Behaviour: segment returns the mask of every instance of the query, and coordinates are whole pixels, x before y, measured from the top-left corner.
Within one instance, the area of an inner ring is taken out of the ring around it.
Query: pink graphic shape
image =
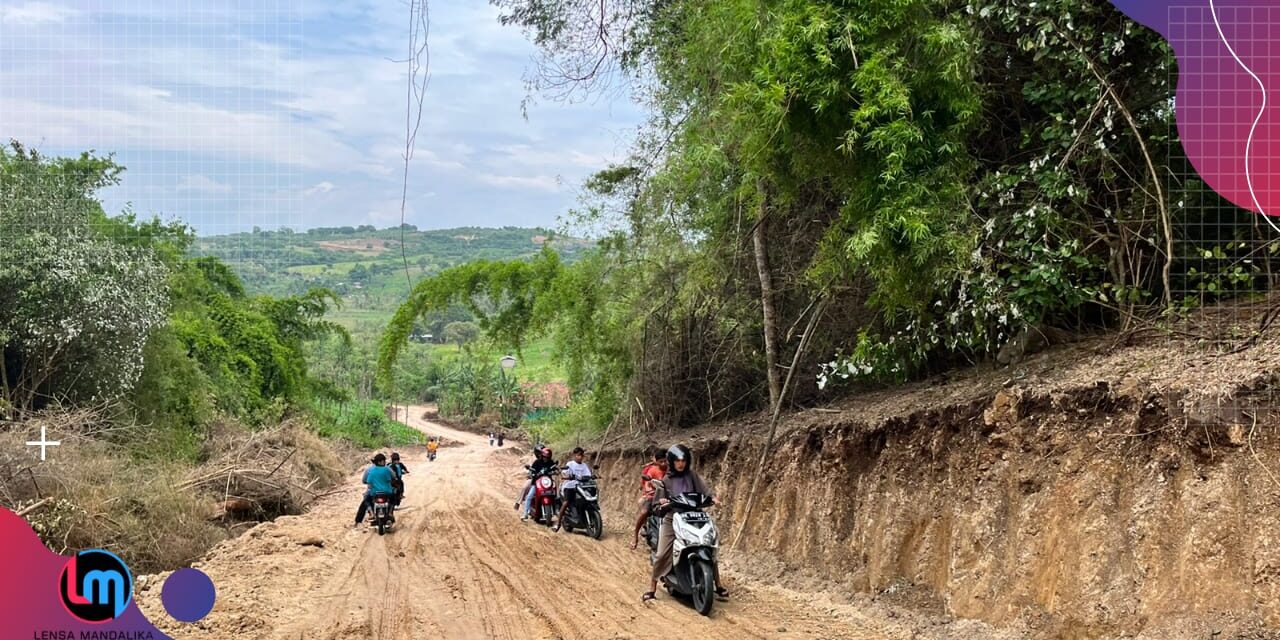
[[[68,613],[61,601],[60,586],[64,567],[68,565],[69,558],[54,553],[45,547],[27,522],[8,509],[0,508],[0,580],[0,638],[38,638],[42,632],[72,631],[78,638],[80,631],[131,632],[137,637],[145,638],[148,631],[154,640],[169,640],[168,636],[148,622],[132,600],[119,618],[100,624],[91,624],[78,620]]]
[[[1194,168],[1211,188],[1239,207],[1271,216],[1280,215],[1280,8],[1271,0],[1111,0],[1114,5],[1135,20],[1161,33],[1170,43],[1176,55],[1179,74],[1176,96],[1177,125],[1183,146]]]

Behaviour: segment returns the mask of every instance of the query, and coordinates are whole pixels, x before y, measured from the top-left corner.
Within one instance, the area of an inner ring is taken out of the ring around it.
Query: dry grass
[[[128,448],[105,439],[106,423],[91,411],[44,414],[19,424],[0,427],[0,504],[15,510],[30,509],[25,516],[50,549],[60,553],[86,548],[107,548],[119,553],[138,574],[184,567],[204,554],[210,547],[241,529],[237,523],[266,519],[285,513],[301,513],[309,502],[342,479],[352,466],[346,453],[336,453],[330,445],[296,421],[259,433],[231,423],[216,425],[204,451],[206,462],[196,468],[179,462],[141,461],[130,455]],[[49,449],[48,460],[41,463],[37,450],[23,445],[39,432],[43,424],[51,440],[61,440],[63,445]],[[245,501],[249,510],[225,508],[231,498]],[[146,435],[133,432],[132,439]]]
[[[92,412],[44,415],[0,432],[0,497],[6,506],[22,508],[47,497],[52,499],[25,516],[51,549],[60,553],[86,548],[108,548],[120,553],[136,571],[186,565],[227,535],[226,530],[207,520],[213,511],[210,501],[176,487],[185,470],[178,464],[135,461],[124,448],[100,439],[101,423]],[[47,462],[23,444],[33,434],[38,434],[42,424],[47,428],[50,439],[61,441],[63,445],[50,449]]]

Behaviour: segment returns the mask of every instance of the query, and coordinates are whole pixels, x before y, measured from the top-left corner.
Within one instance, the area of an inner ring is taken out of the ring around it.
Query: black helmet
[[[677,444],[670,447],[666,453],[666,457],[668,466],[667,475],[680,476],[683,472],[678,471],[675,464],[677,460],[686,460],[685,472],[690,471],[693,463],[691,451],[688,447],[682,444]]]

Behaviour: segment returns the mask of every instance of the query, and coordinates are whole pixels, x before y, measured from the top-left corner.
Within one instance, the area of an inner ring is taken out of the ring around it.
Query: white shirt
[[[563,483],[562,489],[576,488],[579,484],[578,479],[588,477],[593,475],[588,465],[584,463],[577,462],[575,459],[567,463],[565,468],[571,477]]]

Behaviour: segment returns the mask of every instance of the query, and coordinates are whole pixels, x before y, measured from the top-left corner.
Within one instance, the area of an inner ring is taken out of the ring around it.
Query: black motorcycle
[[[588,535],[597,540],[601,538],[603,531],[603,527],[599,501],[599,491],[596,481],[593,477],[588,476],[579,480],[575,492],[575,496],[566,510],[561,525],[566,532],[571,532],[575,529],[581,529]]]
[[[384,535],[391,527],[394,523],[394,509],[392,502],[395,496],[392,494],[378,494],[372,497],[372,526],[376,527],[379,535]]]

